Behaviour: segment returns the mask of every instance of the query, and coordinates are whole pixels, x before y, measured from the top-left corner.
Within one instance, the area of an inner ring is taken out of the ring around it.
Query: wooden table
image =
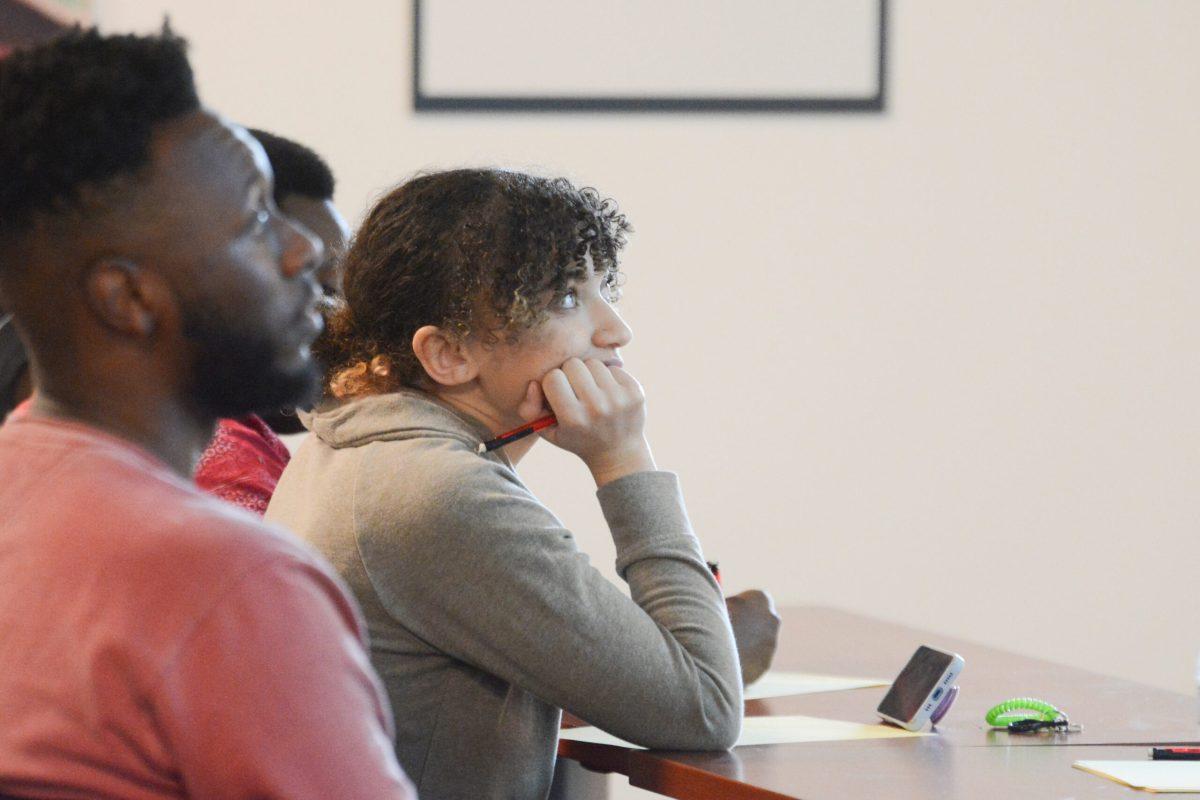
[[[1130,800],[1153,797],[1070,767],[1074,761],[1085,759],[1146,759],[1147,748],[1113,746],[959,747],[934,737],[740,748],[716,758],[709,755],[691,754],[670,757],[644,752],[634,754],[628,763],[630,784],[676,798],[715,800],[777,800],[839,798],[882,800],[889,798],[969,798],[973,800],[1047,800],[1120,797]]]
[[[623,773],[636,786],[681,799],[879,798],[890,797],[1035,798],[1138,797],[1126,788],[1070,768],[1078,759],[1143,759],[1149,744],[1200,743],[1197,700],[1188,696],[836,610],[820,608],[783,609],[784,624],[775,668],[838,675],[894,677],[919,643],[954,651],[966,659],[958,701],[932,737],[747,747],[719,753],[676,753],[634,750],[566,741],[560,743],[559,754],[593,769]],[[887,688],[878,688],[748,701],[747,716],[799,714],[862,722],[878,722],[874,710]],[[1056,704],[1085,727],[1076,734],[1018,736],[988,730],[982,715],[992,704],[1013,696],[1033,696]]]

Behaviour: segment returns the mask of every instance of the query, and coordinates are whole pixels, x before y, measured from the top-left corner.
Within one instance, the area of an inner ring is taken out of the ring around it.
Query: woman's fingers
[[[616,384],[622,387],[635,402],[642,402],[645,398],[643,388],[639,381],[621,367],[613,367],[608,368],[610,376]]]
[[[581,424],[583,420],[583,408],[565,372],[561,367],[548,372],[543,378],[541,386],[548,405],[557,418],[560,427],[572,424]]]
[[[642,388],[635,378],[619,367],[609,367],[596,358],[585,361],[575,358],[566,361],[560,369],[551,371],[560,373],[566,380],[570,390],[589,416],[603,417],[642,403],[644,399]]]
[[[594,382],[605,394],[611,395],[616,393],[620,388],[612,373],[612,369],[597,359],[588,359],[584,364],[590,373]]]
[[[591,413],[603,415],[608,412],[612,404],[610,394],[598,383],[594,372],[590,365],[577,358],[573,358],[564,363],[562,368],[570,382],[573,390],[579,399]]]
[[[546,414],[546,401],[541,384],[536,381],[530,381],[525,395],[517,410],[520,417],[527,422],[531,422],[542,417]]]
[[[607,366],[601,361],[590,358],[587,362],[574,358],[546,374],[540,384],[546,400],[557,419],[557,426],[547,439],[557,445],[580,456],[593,471],[599,484],[629,472],[653,468],[653,460],[644,438],[644,398],[640,384],[620,368]]]

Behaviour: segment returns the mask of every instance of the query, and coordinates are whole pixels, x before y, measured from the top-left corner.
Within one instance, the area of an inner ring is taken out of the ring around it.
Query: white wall
[[[705,550],[724,564],[729,589],[767,586],[780,602],[836,605],[1190,693],[1199,637],[1195,599],[1200,550],[1200,190],[1200,4],[1190,0],[1039,0],[894,2],[892,16],[889,109],[884,115],[687,116],[415,115],[411,110],[410,5],[398,0],[305,4],[276,0],[98,0],[97,17],[108,30],[148,30],[169,10],[175,28],[189,37],[207,103],[239,120],[298,138],[324,153],[339,175],[338,203],[351,218],[361,217],[373,195],[416,169],[485,163],[567,174],[617,197],[638,229],[628,255],[625,312],[637,335],[625,358],[650,395],[650,436],[661,465],[680,471]],[[542,445],[522,469],[528,482],[572,527],[608,574],[613,555],[582,466]]]

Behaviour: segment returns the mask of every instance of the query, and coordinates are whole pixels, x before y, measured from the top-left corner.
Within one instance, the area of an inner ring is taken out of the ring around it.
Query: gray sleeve
[[[380,601],[397,620],[441,651],[514,684],[618,736],[644,746],[674,749],[723,749],[732,745],[740,731],[742,715],[741,681],[735,646],[722,595],[705,563],[686,515],[676,476],[665,472],[636,473],[602,487],[597,494],[616,544],[618,573],[629,583],[632,599],[603,577],[579,551],[570,532],[504,466],[476,455],[443,451],[423,455],[421,472],[408,468],[394,478],[408,483],[379,482],[356,491],[355,522],[360,554]],[[402,503],[391,497],[383,483],[404,487]]]

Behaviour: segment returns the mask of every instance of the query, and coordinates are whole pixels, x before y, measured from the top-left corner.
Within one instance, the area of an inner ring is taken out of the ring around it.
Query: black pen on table
[[[1200,761],[1200,747],[1152,747],[1150,751],[1150,758],[1153,760],[1189,760]]]

